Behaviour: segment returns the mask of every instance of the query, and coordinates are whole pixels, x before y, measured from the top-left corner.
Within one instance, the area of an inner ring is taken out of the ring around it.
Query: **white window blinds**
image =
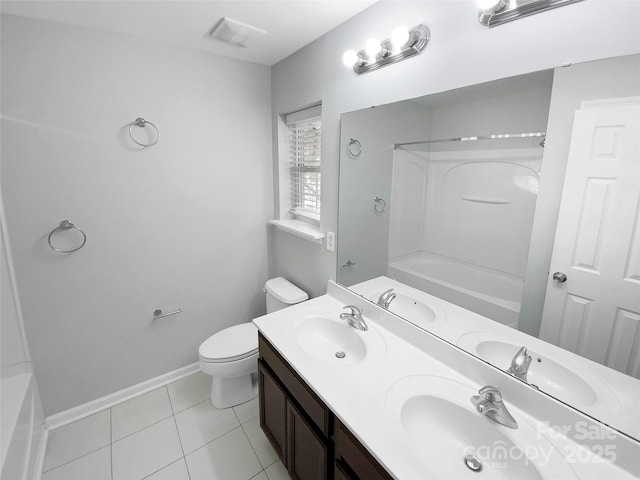
[[[289,129],[290,137],[289,143],[290,209],[293,214],[319,221],[321,207],[320,203],[321,183],[321,105],[286,115],[285,121]]]

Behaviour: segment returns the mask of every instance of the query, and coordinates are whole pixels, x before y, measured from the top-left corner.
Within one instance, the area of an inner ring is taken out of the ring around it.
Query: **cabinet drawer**
[[[342,423],[336,420],[336,432],[335,436],[336,446],[336,460],[337,474],[338,478],[356,479],[365,480],[390,480],[393,478],[375,459],[358,440],[354,437]]]
[[[322,401],[288,365],[281,356],[261,334],[259,334],[259,356],[268,366],[278,378],[296,401],[318,429],[328,438],[330,430],[330,416],[329,411]]]

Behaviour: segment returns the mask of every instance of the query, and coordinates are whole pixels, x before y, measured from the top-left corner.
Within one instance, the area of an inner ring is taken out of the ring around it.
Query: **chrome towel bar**
[[[51,248],[56,251],[62,253],[71,253],[76,251],[82,248],[85,244],[87,239],[86,235],[83,230],[76,226],[69,220],[64,220],[60,222],[59,226],[52,230],[48,237],[48,243]],[[52,237],[58,232],[70,230],[70,229],[74,229],[78,231],[82,234],[83,239],[81,244],[76,248],[69,250],[64,250],[56,248],[52,243]]]
[[[171,312],[165,313],[163,313],[161,309],[156,309],[153,313],[153,320],[182,313],[183,309],[179,308],[176,310]]]
[[[347,148],[348,153],[351,158],[355,158],[359,157],[362,151],[362,147],[360,142],[356,139],[352,138],[350,138]]]
[[[155,124],[146,120],[139,116],[136,120],[129,125],[129,134],[132,140],[137,144],[144,147],[149,147],[154,145],[158,142],[159,138],[159,131]],[[134,137],[133,132],[133,127],[145,128],[149,124],[155,131],[155,139],[151,142],[146,144],[139,141]]]

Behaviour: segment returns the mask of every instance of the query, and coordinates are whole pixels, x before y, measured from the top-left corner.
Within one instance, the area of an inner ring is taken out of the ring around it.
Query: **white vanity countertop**
[[[526,413],[514,405],[531,404],[531,399],[516,398],[522,395],[529,397],[540,394],[523,385],[437,338],[365,301],[357,295],[330,282],[327,295],[254,319],[260,331],[339,418],[393,476],[400,479],[448,478],[523,478],[530,470],[519,471],[520,466],[505,470],[486,470],[479,475],[465,468],[459,454],[455,454],[456,467],[452,471],[438,452],[439,439],[428,432],[418,442],[401,427],[399,391],[411,389],[413,383],[430,382],[438,397],[449,399],[474,415],[468,418],[494,423],[476,412],[469,398],[489,380],[503,391],[505,404],[521,426],[517,431],[500,426],[495,432],[504,432],[516,439],[536,429],[543,420],[533,416],[543,414],[544,407],[536,408],[541,403],[559,403],[545,397],[543,402],[534,401],[537,412]],[[314,317],[338,319],[346,304],[360,305],[369,328],[367,332],[354,331],[366,342],[368,353],[364,360],[349,365],[334,359],[320,360],[305,350],[298,339],[302,322]],[[546,446],[550,460],[535,466],[546,478],[636,478],[614,464],[603,461],[561,435],[555,435],[551,443],[546,436],[538,436],[538,441],[531,442],[531,435],[518,444],[533,448],[538,444]],[[490,369],[478,383],[470,380],[477,368]],[[445,357],[448,363],[455,362],[458,372],[437,359]],[[580,462],[566,461],[560,453],[575,456]],[[495,436],[487,442],[495,444]],[[471,374],[468,378],[457,372]],[[461,430],[474,430],[463,426]]]
[[[473,346],[480,341],[487,340],[513,344],[517,346],[526,346],[533,357],[543,357],[542,361],[548,360],[555,361],[559,370],[564,368],[574,373],[584,381],[585,386],[589,386],[598,392],[598,398],[594,400],[590,395],[576,395],[563,398],[563,394],[550,391],[542,385],[537,385],[544,391],[611,426],[624,425],[623,431],[640,439],[640,381],[634,378],[517,330],[470,311],[422,291],[386,277],[382,276],[348,288],[370,300],[375,301],[380,292],[393,288],[395,292],[406,295],[431,306],[442,318],[437,321],[421,322],[418,314],[415,320],[407,317],[409,321],[470,352],[496,366],[505,370],[509,368],[510,360],[506,359],[500,365],[492,356],[496,351],[480,352],[473,352]],[[537,368],[534,362],[529,371],[533,371]]]

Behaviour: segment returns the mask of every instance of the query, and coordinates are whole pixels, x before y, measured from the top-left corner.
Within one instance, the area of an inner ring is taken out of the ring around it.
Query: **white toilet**
[[[214,406],[218,408],[225,408],[247,402],[257,396],[258,331],[252,321],[227,328],[211,336],[199,346],[199,361],[201,371],[212,376],[211,399]],[[264,290],[266,294],[266,307],[268,313],[299,303],[308,299],[308,294],[282,277],[277,277],[266,282]]]

